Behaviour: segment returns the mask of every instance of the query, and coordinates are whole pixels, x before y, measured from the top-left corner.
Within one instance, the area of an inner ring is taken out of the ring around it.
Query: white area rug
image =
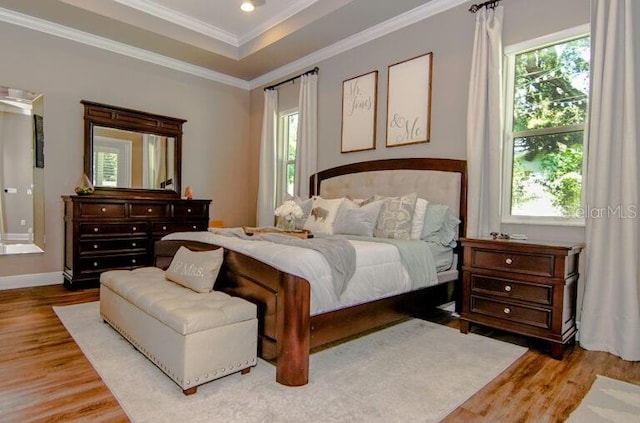
[[[611,422],[622,423],[640,422],[640,386],[598,375],[586,396],[583,399],[578,407],[569,417],[568,422],[583,423]]]
[[[95,302],[54,308],[59,318],[120,403],[133,422],[302,422],[434,422],[439,421],[499,374],[525,352],[525,348],[473,334],[464,335],[453,329],[420,320],[412,320],[311,355],[309,384],[302,387],[286,387],[275,383],[275,367],[261,359],[248,375],[234,374],[199,387],[196,395],[184,396],[180,388],[118,334],[99,318],[99,304]]]

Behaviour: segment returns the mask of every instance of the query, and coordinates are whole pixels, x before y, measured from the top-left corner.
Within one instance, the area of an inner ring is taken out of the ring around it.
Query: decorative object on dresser
[[[575,341],[576,331],[576,299],[579,276],[579,254],[584,247],[583,243],[515,240],[484,238],[462,238],[463,256],[463,274],[462,303],[460,315],[460,332],[467,333],[471,323],[479,324],[538,338],[549,341],[551,357],[562,359],[564,345]]]
[[[208,225],[210,200],[195,200],[111,197],[98,195],[90,196],[64,196],[65,210],[64,284],[69,288],[86,287],[98,287],[100,272],[116,269],[131,269],[153,264],[154,242],[169,233],[184,231],[205,231]]]

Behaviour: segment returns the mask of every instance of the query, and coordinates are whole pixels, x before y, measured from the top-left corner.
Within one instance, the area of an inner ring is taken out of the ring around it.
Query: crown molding
[[[277,79],[284,77],[307,67],[315,65],[319,62],[325,60],[378,38],[433,16],[467,2],[467,0],[432,0],[432,1],[417,7],[404,13],[326,47],[249,81],[250,89],[254,89],[272,82]]]
[[[195,18],[176,11],[167,7],[160,5],[155,2],[148,0],[113,0],[113,1],[163,20],[183,27],[231,45],[237,48],[242,44],[238,35],[209,24]]]
[[[0,21],[20,26],[137,59],[220,83],[247,90],[254,89],[307,67],[364,44],[373,40],[467,2],[467,0],[434,0],[338,42],[317,51],[249,81],[218,72],[135,47],[37,18],[6,9],[0,7]]]
[[[77,42],[161,66],[210,80],[243,89],[249,89],[249,83],[245,80],[214,71],[142,49],[108,39],[47,21],[2,8],[0,8],[0,20],[9,23]]]

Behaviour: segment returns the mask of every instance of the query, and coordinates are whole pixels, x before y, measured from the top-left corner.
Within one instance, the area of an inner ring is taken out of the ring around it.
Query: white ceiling
[[[333,50],[335,54],[379,36],[465,2],[465,0],[267,0],[250,13],[242,12],[240,8],[241,0],[0,0],[0,20],[102,47],[145,60],[159,62],[168,66],[235,85],[255,85],[262,81],[268,82],[286,73],[317,62]]]

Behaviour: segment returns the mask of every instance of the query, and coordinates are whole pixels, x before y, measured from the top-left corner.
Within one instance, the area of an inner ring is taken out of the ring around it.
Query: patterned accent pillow
[[[303,229],[311,231],[314,234],[322,234],[333,235],[333,225],[337,215],[337,213],[344,199],[345,198],[333,199],[324,199],[319,196],[315,196],[309,215],[303,227]]]
[[[412,219],[414,212],[417,199],[417,193],[412,193],[398,197],[389,198],[376,195],[374,199],[385,199],[383,203],[374,232],[374,237],[401,239],[410,239],[412,224]]]
[[[169,267],[165,273],[165,278],[192,290],[199,293],[207,293],[212,291],[220,269],[223,263],[224,251],[222,248],[208,251],[192,251],[182,245],[174,256]]]

